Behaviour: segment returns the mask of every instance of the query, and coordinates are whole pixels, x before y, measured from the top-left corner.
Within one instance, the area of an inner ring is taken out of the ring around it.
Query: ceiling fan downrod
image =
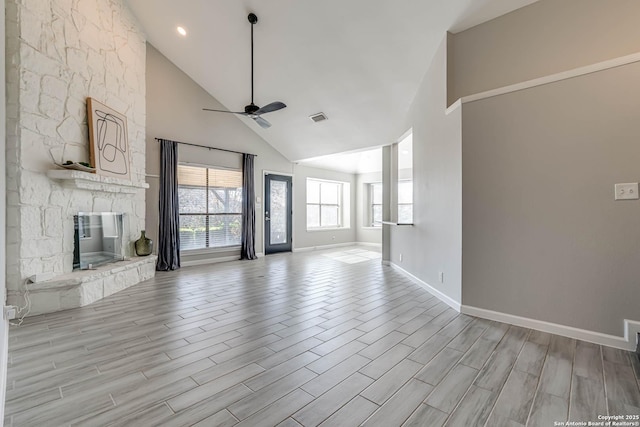
[[[245,111],[247,114],[251,114],[260,109],[254,103],[254,33],[253,29],[254,25],[258,22],[258,17],[253,13],[248,14],[248,19],[251,24],[251,103],[245,107]]]

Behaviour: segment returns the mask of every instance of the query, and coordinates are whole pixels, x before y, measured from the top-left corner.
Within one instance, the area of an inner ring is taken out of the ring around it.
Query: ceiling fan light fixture
[[[323,121],[328,120],[328,117],[322,112],[318,112],[320,113],[313,114],[308,117],[314,122],[317,123]]]
[[[202,110],[217,112],[241,115],[251,118],[261,127],[265,129],[269,128],[271,125],[267,120],[261,117],[262,114],[274,112],[286,108],[286,104],[277,100],[261,107],[254,104],[254,44],[253,27],[258,21],[258,17],[253,13],[249,13],[248,18],[251,25],[251,103],[245,106],[243,111],[232,111],[204,108]]]

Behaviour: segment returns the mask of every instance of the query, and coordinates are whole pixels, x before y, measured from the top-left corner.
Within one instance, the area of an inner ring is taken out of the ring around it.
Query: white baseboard
[[[626,319],[625,318],[624,339],[630,344],[629,351],[636,351],[638,344],[638,334],[640,334],[640,321],[634,321]]]
[[[356,242],[355,245],[358,246],[365,246],[371,247],[382,248],[382,244],[381,243],[365,242]]]
[[[259,258],[261,258],[265,256],[266,255],[262,252],[258,252],[260,253],[256,253],[256,256]]]
[[[301,247],[293,248],[292,252],[305,252],[318,250],[322,250],[336,248],[351,246],[362,246],[379,248],[383,247],[381,243],[359,242],[348,242],[344,243],[339,243],[335,244],[325,245],[306,247]]]
[[[231,261],[235,261],[241,258],[238,256],[226,256],[224,257],[210,258],[204,259],[184,261],[181,260],[181,267],[199,266],[200,265],[212,264]]]
[[[455,310],[459,312],[461,311],[461,304],[457,301],[443,293],[397,265],[389,261],[390,266],[408,277],[413,281],[425,289],[430,293]]]
[[[359,243],[355,242],[348,242],[346,243],[341,243],[326,245],[315,246],[307,247],[293,248],[292,252],[306,252],[318,250],[322,250],[336,248],[351,246],[355,246]]]
[[[637,333],[640,332],[640,322],[624,319],[624,326],[625,336],[621,337],[548,322],[485,309],[463,305],[461,311],[462,313],[482,318],[501,322],[567,337],[607,346],[631,351],[635,350]]]
[[[622,337],[573,327],[494,311],[461,304],[392,262],[383,261],[383,265],[388,265],[397,270],[406,276],[455,310],[464,314],[505,323],[554,334],[598,344],[630,351],[635,351],[637,344],[637,337],[640,332],[640,321],[624,319],[624,336]]]

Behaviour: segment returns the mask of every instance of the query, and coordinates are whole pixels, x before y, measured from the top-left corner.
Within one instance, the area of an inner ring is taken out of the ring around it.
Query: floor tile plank
[[[398,426],[403,424],[408,418],[418,407],[425,398],[433,389],[433,387],[416,379],[412,379],[399,390],[396,394],[383,405],[370,418],[366,420],[363,426],[370,427],[377,426],[381,427]]]
[[[426,404],[443,412],[450,414],[467,391],[473,382],[479,371],[464,365],[458,364],[440,381],[433,391],[425,401]]]
[[[308,369],[302,368],[278,380],[231,405],[227,408],[237,419],[242,420],[246,418],[296,389],[306,383],[317,375]]]
[[[568,410],[569,404],[568,400],[557,396],[542,392],[538,392],[536,395],[527,425],[530,426],[551,426],[556,424],[554,423],[565,423],[568,419]]]
[[[294,419],[306,427],[313,426],[317,426],[343,406],[346,401],[349,401],[356,396],[373,382],[373,380],[359,373],[355,373],[343,381],[327,392],[320,396],[293,415]]]
[[[494,414],[516,422],[523,425],[526,424],[532,405],[538,383],[538,376],[515,370],[511,373],[496,402],[492,415]],[[492,424],[490,419],[488,424]]]
[[[445,425],[450,427],[469,426],[483,426],[489,416],[492,407],[497,397],[496,393],[472,385],[467,393],[460,402],[448,420]]]
[[[574,374],[572,380],[572,391],[570,401],[570,405],[569,420],[576,421],[581,421],[598,420],[598,416],[607,413],[607,406],[605,392],[603,385],[602,379],[594,379],[581,376]]]
[[[355,427],[359,426],[373,413],[379,408],[379,406],[368,400],[360,396],[357,396],[350,401],[326,420],[319,425],[322,427]]]
[[[381,405],[388,399],[404,384],[418,372],[424,365],[407,359],[400,362],[377,380],[361,393],[362,396],[375,403]]]
[[[401,427],[442,427],[449,415],[425,404],[422,404],[409,418]]]

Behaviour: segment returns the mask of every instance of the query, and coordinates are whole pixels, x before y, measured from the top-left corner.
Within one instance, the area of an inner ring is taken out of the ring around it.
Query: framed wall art
[[[90,164],[95,167],[97,174],[107,176],[131,180],[130,161],[127,124],[126,116],[121,114],[92,98],[87,98],[88,121],[90,142]]]

